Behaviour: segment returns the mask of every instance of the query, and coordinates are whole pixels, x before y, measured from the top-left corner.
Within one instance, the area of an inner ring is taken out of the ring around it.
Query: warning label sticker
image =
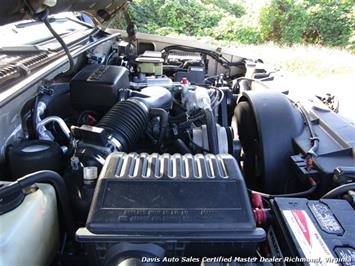
[[[337,265],[337,263],[333,263],[335,258],[333,256],[317,229],[308,215],[304,210],[284,210],[283,214],[288,224],[292,231],[293,235],[297,241],[303,253],[304,257],[310,261],[310,265]],[[312,263],[311,261],[317,261],[317,263]]]

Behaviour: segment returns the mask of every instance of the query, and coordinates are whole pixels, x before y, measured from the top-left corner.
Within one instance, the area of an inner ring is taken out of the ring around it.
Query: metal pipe
[[[70,130],[63,119],[57,116],[49,116],[42,120],[37,122],[37,127],[36,129],[40,139],[44,139],[48,140],[48,136],[49,137],[49,140],[54,140],[50,137],[48,135],[48,133],[46,128],[45,127],[48,123],[53,122],[57,123],[58,124],[65,135],[70,141],[71,137],[71,133]]]

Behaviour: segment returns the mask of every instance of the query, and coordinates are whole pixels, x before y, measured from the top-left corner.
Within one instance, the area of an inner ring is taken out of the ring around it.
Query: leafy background
[[[236,1],[228,0],[134,0],[130,5],[129,11],[140,32],[153,33],[162,35],[177,34],[183,34],[189,36],[208,36],[218,40],[236,41],[242,44],[258,44],[272,41],[272,42],[283,45],[302,44],[314,44],[333,47],[342,47],[355,51],[355,5],[353,0],[248,0]]]

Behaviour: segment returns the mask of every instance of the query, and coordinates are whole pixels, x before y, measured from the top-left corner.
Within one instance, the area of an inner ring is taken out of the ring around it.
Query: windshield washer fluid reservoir
[[[54,256],[59,243],[59,227],[56,194],[54,189],[51,185],[45,184],[36,184],[39,189],[27,195],[19,206],[11,211],[5,213],[0,216],[0,266],[34,266],[49,265]]]

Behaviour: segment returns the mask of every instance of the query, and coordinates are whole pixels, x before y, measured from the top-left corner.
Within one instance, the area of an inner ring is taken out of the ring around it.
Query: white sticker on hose
[[[284,210],[283,214],[286,219],[288,224],[291,229],[293,234],[302,250],[305,258],[310,261],[309,265],[339,265],[337,264],[328,262],[334,261],[334,257],[310,218],[306,212],[302,210]],[[312,261],[316,261],[319,260],[319,263],[312,263]]]

